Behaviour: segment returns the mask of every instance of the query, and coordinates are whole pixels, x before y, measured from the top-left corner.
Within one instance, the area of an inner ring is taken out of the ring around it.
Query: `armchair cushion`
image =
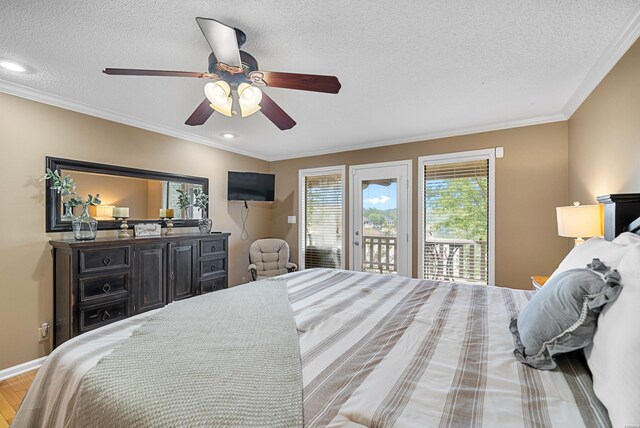
[[[289,246],[285,240],[270,238],[257,240],[250,245],[250,261],[255,268],[256,272],[256,279],[275,276],[289,272],[293,264],[297,270],[297,265],[289,262]]]

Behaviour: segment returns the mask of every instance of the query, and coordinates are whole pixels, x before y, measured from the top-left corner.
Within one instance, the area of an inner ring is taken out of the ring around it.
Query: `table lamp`
[[[559,236],[575,238],[575,244],[576,246],[584,242],[583,237],[601,236],[600,205],[582,205],[578,202],[574,202],[573,206],[556,207],[558,234]]]
[[[96,217],[100,219],[109,219],[113,218],[113,211],[115,207],[110,205],[99,205],[97,206],[96,207]]]

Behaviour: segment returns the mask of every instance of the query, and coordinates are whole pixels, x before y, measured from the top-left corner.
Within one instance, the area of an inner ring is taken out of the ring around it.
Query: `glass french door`
[[[411,225],[410,188],[411,161],[404,161],[378,164],[351,166],[351,190],[350,194],[351,208],[351,217],[350,264],[352,270],[388,274],[396,274],[404,276],[411,276],[410,229]]]

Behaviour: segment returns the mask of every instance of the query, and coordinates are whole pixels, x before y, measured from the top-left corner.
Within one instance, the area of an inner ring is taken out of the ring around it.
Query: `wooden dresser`
[[[143,312],[162,307],[171,302],[228,287],[228,233],[190,234],[153,237],[115,238],[99,238],[93,241],[52,240],[54,265],[54,347],[58,346],[73,337],[88,331]]]

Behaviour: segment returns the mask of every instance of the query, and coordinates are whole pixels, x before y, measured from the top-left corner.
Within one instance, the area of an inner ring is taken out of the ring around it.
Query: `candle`
[[[127,207],[114,207],[113,212],[113,217],[116,218],[128,218],[129,216],[129,208]]]
[[[161,209],[160,208],[159,213],[160,218],[173,218],[174,216],[174,210],[172,209]]]
[[[106,205],[99,205],[97,206],[96,207],[96,217],[101,218],[113,218],[113,211],[115,207],[114,206]]]

